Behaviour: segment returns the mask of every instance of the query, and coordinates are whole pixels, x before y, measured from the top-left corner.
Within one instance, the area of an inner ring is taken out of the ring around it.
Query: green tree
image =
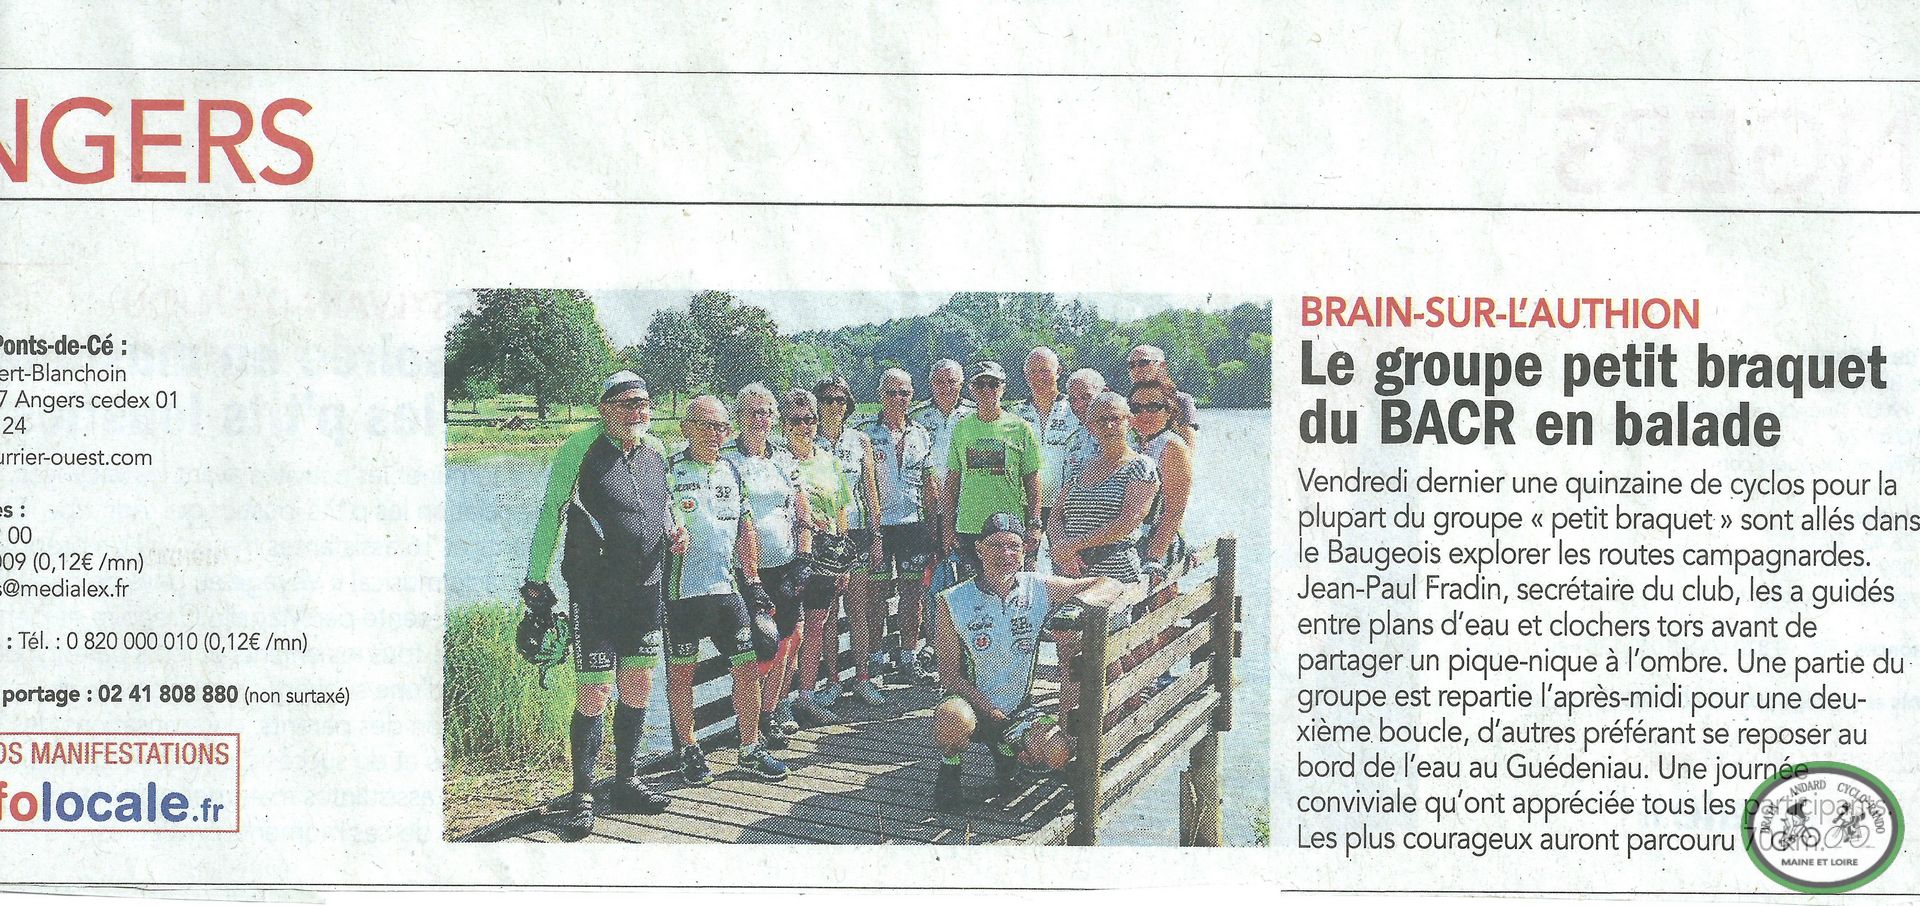
[[[630,366],[648,382],[650,392],[657,394],[664,392],[670,395],[670,411],[678,411],[679,394],[689,393],[706,384],[711,377],[713,362],[706,335],[694,323],[690,314],[672,309],[664,309],[655,313],[649,325],[645,342],[638,347],[629,347],[624,356]]]
[[[1259,406],[1269,405],[1271,401],[1272,347],[1272,335],[1266,332],[1257,332],[1250,335],[1247,342],[1249,357],[1248,361],[1250,378],[1260,390]]]
[[[1236,360],[1222,363],[1216,370],[1212,403],[1219,406],[1244,408],[1262,405],[1261,391],[1246,362]]]
[[[540,419],[546,420],[550,406],[596,401],[601,378],[611,367],[614,358],[590,297],[577,289],[476,289],[476,305],[463,314],[447,339],[451,356],[456,349],[462,365],[456,374],[463,382],[476,375],[497,381],[500,388],[533,394]],[[450,366],[449,384],[456,376]]]
[[[456,328],[448,330],[445,346],[443,419],[449,418],[453,401],[462,400],[470,402],[477,414],[479,401],[498,394],[498,383],[488,369],[488,364],[478,354],[477,343],[472,342]]]
[[[788,366],[786,380],[774,388],[777,392],[788,387],[810,387],[815,382],[835,372],[836,355],[831,347],[808,342],[792,342],[788,348]]]
[[[781,382],[787,361],[785,347],[787,342],[767,312],[757,306],[737,305],[733,309],[724,334],[716,338],[712,346],[714,390],[729,395],[754,381]]]

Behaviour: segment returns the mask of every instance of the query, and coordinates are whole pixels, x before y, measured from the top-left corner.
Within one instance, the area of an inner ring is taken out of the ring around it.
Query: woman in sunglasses
[[[1140,545],[1140,555],[1149,573],[1163,574],[1186,554],[1180,532],[1191,489],[1192,473],[1191,449],[1175,429],[1176,387],[1169,381],[1149,380],[1132,386],[1128,400],[1132,429],[1136,437],[1136,449],[1153,459],[1160,475],[1160,496],[1146,516],[1147,533]]]
[[[816,442],[837,460],[854,496],[847,513],[848,534],[867,568],[877,567],[881,558],[880,511],[873,446],[868,434],[853,427],[854,402],[849,383],[837,374],[818,381],[813,389],[819,408],[819,433]],[[874,666],[869,660],[878,639],[868,639],[873,597],[870,569],[854,569],[847,578],[841,600],[852,630],[857,675],[851,690],[860,701],[869,705],[885,704],[885,697],[874,681]],[[831,707],[841,692],[838,676],[839,637],[837,631],[822,645],[829,682],[822,707]]]
[[[800,387],[787,392],[782,401],[782,427],[794,465],[794,477],[807,499],[811,532],[812,573],[803,596],[805,617],[797,652],[789,652],[788,658],[798,656],[798,693],[793,699],[792,710],[800,717],[816,725],[837,722],[839,716],[816,703],[811,694],[819,677],[820,653],[834,599],[843,589],[855,555],[847,530],[847,513],[853,495],[836,458],[815,444],[819,412],[814,394]],[[781,674],[793,669],[790,661]]]
[[[1049,516],[1048,534],[1051,556],[1059,574],[1067,577],[1104,576],[1125,583],[1139,582],[1143,576],[1139,554],[1131,539],[1144,520],[1161,486],[1155,460],[1129,447],[1129,407],[1126,399],[1111,390],[1099,394],[1088,406],[1086,426],[1100,449],[1061,489]]]

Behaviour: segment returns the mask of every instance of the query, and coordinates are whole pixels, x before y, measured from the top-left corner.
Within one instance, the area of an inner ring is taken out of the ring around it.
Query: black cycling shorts
[[[776,567],[763,567],[759,572],[763,585],[775,604],[775,619],[783,639],[793,634],[799,622],[809,580],[810,566],[804,558],[797,558],[789,563]]]
[[[830,610],[833,606],[836,595],[837,576],[824,573],[814,572],[805,586],[803,596],[803,606],[806,611],[817,612]]]
[[[572,588],[570,617],[575,643],[575,666],[577,683],[581,685],[612,684],[618,668],[651,669],[659,664],[662,645],[662,627],[664,620],[662,584],[654,583],[615,592]]]
[[[971,736],[972,741],[986,746],[991,750],[996,750],[1008,729],[1020,720],[1034,706],[1030,697],[1021,702],[1008,716],[1006,721],[995,721],[990,716],[975,712],[976,727]],[[949,694],[948,699],[957,700],[966,705],[971,712],[973,707],[963,696]]]
[[[924,580],[936,551],[934,541],[929,528],[923,523],[916,522],[881,527],[882,558],[880,566],[870,571],[874,579],[891,580],[895,578]]]
[[[698,596],[670,602],[666,609],[669,663],[677,666],[698,662],[700,640],[705,638],[710,640],[718,652],[735,666],[753,663],[756,657],[752,644],[751,619],[744,601],[737,593]]]

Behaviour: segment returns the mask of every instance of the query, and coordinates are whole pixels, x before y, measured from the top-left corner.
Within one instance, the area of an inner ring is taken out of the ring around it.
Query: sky
[[[730,291],[741,302],[766,308],[783,333],[834,328],[930,313],[949,298],[952,292],[926,293],[890,291],[856,292],[745,291]],[[601,321],[615,347],[641,342],[653,313],[667,307],[685,308],[687,301],[699,290],[590,289]],[[1129,321],[1169,308],[1225,311],[1242,302],[1266,302],[1268,297],[1234,294],[1183,294],[1055,293],[1062,303],[1077,299],[1089,304],[1110,321]],[[449,294],[446,319],[450,327],[473,302],[472,292],[463,290]]]

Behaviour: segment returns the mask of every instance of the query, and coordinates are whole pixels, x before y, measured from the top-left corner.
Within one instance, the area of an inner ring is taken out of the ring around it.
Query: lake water
[[[1240,537],[1238,583],[1244,601],[1243,656],[1236,665],[1235,728],[1224,736],[1221,779],[1226,788],[1225,826],[1230,843],[1252,844],[1255,817],[1267,817],[1270,785],[1270,646],[1271,605],[1268,537],[1271,521],[1271,415],[1263,410],[1204,410],[1195,487],[1184,524],[1188,539],[1202,540],[1230,532]],[[450,453],[446,466],[446,605],[451,608],[492,602],[496,607],[517,601],[516,591],[524,575],[530,537],[552,450]],[[1177,775],[1186,760],[1177,756],[1102,832],[1103,844],[1154,845],[1176,843]],[[664,682],[657,682],[652,710],[665,724]],[[664,727],[648,743],[657,752],[669,747]]]

